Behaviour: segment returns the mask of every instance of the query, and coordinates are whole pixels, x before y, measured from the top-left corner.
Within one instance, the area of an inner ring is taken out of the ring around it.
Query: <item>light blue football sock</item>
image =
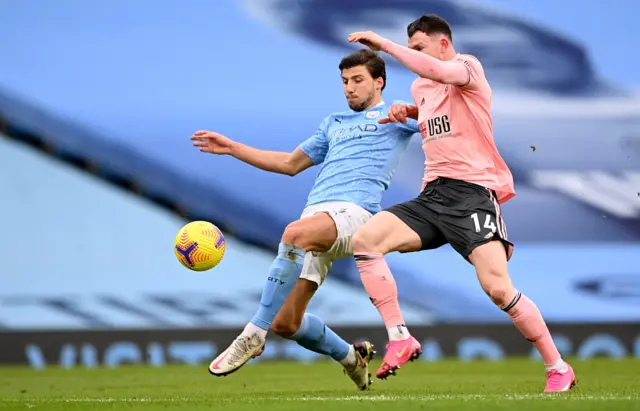
[[[296,340],[299,345],[316,353],[327,355],[337,361],[345,359],[349,353],[350,345],[335,333],[334,331],[327,327],[322,319],[312,314],[305,313],[298,331],[287,339]]]
[[[273,321],[289,295],[301,273],[306,252],[304,249],[288,244],[280,243],[278,254],[276,258],[271,265],[268,278],[261,297],[260,307],[251,321],[253,324],[265,330],[269,329]]]

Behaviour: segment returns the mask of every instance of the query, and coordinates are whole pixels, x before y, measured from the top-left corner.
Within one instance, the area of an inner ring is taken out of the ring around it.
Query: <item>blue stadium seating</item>
[[[325,114],[345,109],[337,66],[340,58],[352,48],[341,40],[350,27],[380,28],[402,42],[406,17],[422,13],[424,1],[400,0],[393,2],[394,19],[387,0],[369,0],[366,4],[355,0],[310,0],[305,2],[248,0],[243,2],[194,0],[181,9],[169,2],[115,0],[98,3],[68,0],[29,8],[16,1],[4,6],[0,18],[3,57],[0,61],[0,114],[15,132],[36,133],[63,152],[85,157],[101,167],[103,173],[124,175],[136,181],[147,195],[168,198],[197,215],[207,217],[244,239],[274,247],[284,226],[299,215],[316,172],[310,170],[293,179],[256,170],[235,160],[203,155],[190,146],[189,136],[198,129],[212,129],[263,149],[290,150],[312,133]],[[640,100],[599,78],[583,46],[555,32],[508,15],[447,0],[429,0],[430,10],[446,17],[460,34],[458,51],[478,54],[494,86],[495,127],[497,143],[514,173],[518,194],[504,209],[511,238],[518,244],[564,247],[568,244],[623,243],[640,241]],[[422,155],[417,140],[411,147],[385,199],[385,206],[415,196],[422,171]],[[431,266],[431,254],[426,253],[408,258],[390,258],[394,269],[403,274],[401,294],[419,302],[410,284],[435,278],[442,269]],[[389,69],[388,99],[410,99],[409,88],[414,76],[392,62]],[[489,49],[474,41],[474,35],[490,27],[506,35],[491,39],[505,43]],[[347,262],[334,270],[339,279],[358,282]],[[275,201],[271,193],[280,188],[283,194]],[[422,270],[435,270],[421,281]]]

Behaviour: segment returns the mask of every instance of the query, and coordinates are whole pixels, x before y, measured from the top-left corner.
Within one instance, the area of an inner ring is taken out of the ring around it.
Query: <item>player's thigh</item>
[[[311,251],[306,253],[304,258],[302,270],[299,278],[316,284],[316,288],[323,284],[334,261],[334,254],[332,251],[322,252]]]
[[[288,337],[292,335],[299,329],[302,319],[310,301],[318,288],[318,283],[305,279],[298,279],[293,289],[285,301],[273,322],[270,328],[276,333],[284,337]]]
[[[288,225],[285,230],[281,240],[284,243],[291,244],[306,250],[307,251],[316,251],[320,252],[327,251],[331,248],[337,239],[338,233],[334,220],[327,212],[318,212],[308,216],[304,217]]]
[[[435,225],[429,221],[428,210],[416,199],[411,201],[393,206],[377,214],[355,234],[353,241],[354,254],[369,252],[385,254],[396,251],[403,252],[410,252],[439,247],[445,243],[443,236]]]
[[[508,272],[507,254],[505,252],[505,247],[501,240],[496,240],[485,243],[475,248],[468,257],[469,261],[474,265],[479,283],[484,291],[494,302],[500,306],[507,305],[512,297],[516,293]]]
[[[355,204],[346,202],[332,202],[315,206],[306,211],[310,213],[323,213],[329,216],[333,220],[336,230],[336,237],[332,246],[327,251],[313,251],[306,253],[302,271],[300,278],[314,282],[319,285],[323,283],[334,261],[340,259],[353,256],[352,243],[352,239],[357,230],[367,222],[372,216],[370,212]]]
[[[325,210],[331,217],[334,221],[337,231],[337,237],[333,246],[325,253],[325,257],[332,261],[353,256],[353,237],[365,224],[371,220],[372,216],[370,212],[355,204],[351,203],[336,203],[335,207]],[[320,265],[324,263],[323,261],[317,261]]]
[[[513,245],[509,242],[499,203],[491,192],[481,187],[467,183],[460,183],[440,187],[438,195],[444,199],[442,208],[439,212],[439,226],[446,239],[457,252],[474,265],[475,260],[479,265],[484,266],[484,261],[473,257],[485,253],[480,250],[491,250],[492,255],[497,249],[501,252],[496,261],[504,259],[505,266],[513,251]],[[487,247],[482,247],[490,243],[497,243]]]

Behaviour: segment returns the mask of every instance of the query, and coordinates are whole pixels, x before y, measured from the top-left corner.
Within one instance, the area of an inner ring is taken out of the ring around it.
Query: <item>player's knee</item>
[[[360,230],[353,236],[352,241],[352,245],[354,254],[365,253],[370,253],[377,252],[375,243],[367,233],[366,231]]]
[[[297,222],[293,222],[288,225],[285,230],[282,237],[281,242],[295,246],[306,250],[308,247],[308,242],[305,237],[307,237],[304,229],[301,224]]]
[[[292,336],[296,333],[300,326],[300,324],[290,319],[276,318],[273,322],[271,326],[271,330],[278,335],[284,338],[288,338]]]
[[[324,252],[330,249],[335,240],[335,234],[332,239],[331,236],[326,234],[322,226],[318,227],[301,220],[288,224],[281,239],[282,243],[290,244],[309,252],[309,251]]]
[[[508,304],[510,300],[513,296],[514,291],[512,286],[508,284],[492,283],[487,284],[481,284],[484,291],[489,297],[497,306],[501,307]]]

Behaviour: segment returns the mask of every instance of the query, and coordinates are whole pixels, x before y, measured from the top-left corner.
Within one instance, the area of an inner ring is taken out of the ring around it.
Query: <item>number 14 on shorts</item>
[[[490,229],[492,234],[495,233],[497,229],[496,226],[492,220],[492,215],[488,213],[487,212],[485,220],[484,221],[484,228]],[[469,217],[473,220],[476,232],[480,232],[481,231],[480,220],[478,213],[474,213]]]

